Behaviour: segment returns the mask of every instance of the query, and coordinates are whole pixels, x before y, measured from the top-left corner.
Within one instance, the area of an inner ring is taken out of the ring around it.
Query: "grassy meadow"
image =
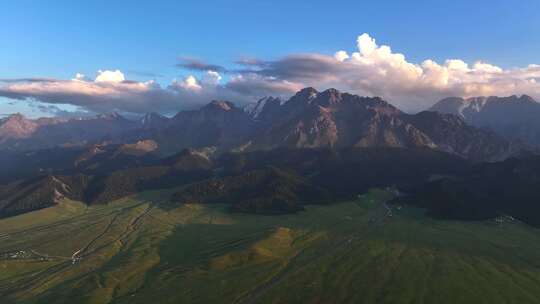
[[[323,206],[308,206],[306,211],[291,215],[269,216],[230,213],[224,205],[172,205],[168,200],[171,193],[166,191],[146,192],[105,205],[88,207],[80,203],[67,201],[54,207],[10,218],[0,220],[0,303],[332,303],[540,303],[540,231],[518,222],[496,223],[492,221],[472,222],[442,221],[426,218],[421,210],[408,207],[393,207],[390,216],[384,202],[393,196],[391,192],[375,189],[353,201]]]

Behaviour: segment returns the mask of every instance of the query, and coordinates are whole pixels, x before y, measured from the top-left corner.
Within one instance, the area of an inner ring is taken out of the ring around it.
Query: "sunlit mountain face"
[[[346,1],[338,4],[318,1],[182,1],[160,0],[146,3],[7,1],[0,11],[0,233],[0,303],[508,303],[540,303],[540,207],[540,3],[525,0],[518,3],[455,1],[430,5],[417,0],[400,3]]]

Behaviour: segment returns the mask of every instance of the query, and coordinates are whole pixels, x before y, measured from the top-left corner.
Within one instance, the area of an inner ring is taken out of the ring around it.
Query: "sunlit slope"
[[[467,222],[438,221],[426,218],[417,210],[407,208],[388,210],[384,202],[392,195],[377,189],[354,202],[312,207],[296,215],[266,216],[231,214],[221,205],[193,205],[175,206],[168,203],[169,192],[151,192],[128,198],[103,206],[88,208],[73,202],[0,221],[0,300],[4,303],[350,303],[540,303],[540,232],[521,223]]]

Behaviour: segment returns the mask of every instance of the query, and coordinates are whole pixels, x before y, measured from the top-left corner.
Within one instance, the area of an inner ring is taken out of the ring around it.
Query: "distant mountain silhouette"
[[[134,129],[138,127],[138,123],[127,119],[116,113],[101,115],[91,118],[79,118],[75,119],[55,118],[42,118],[34,120],[28,119],[20,114],[15,114],[0,120],[0,149],[25,151],[51,148],[61,146],[78,146],[91,144],[111,140],[124,133],[128,130]]]
[[[531,97],[526,95],[519,96],[514,96],[505,97],[475,97],[466,99],[455,97],[443,99],[432,106],[429,110],[444,113],[454,114],[462,118],[469,124],[478,127],[489,129],[509,139],[518,139],[533,146],[540,146],[540,104]]]

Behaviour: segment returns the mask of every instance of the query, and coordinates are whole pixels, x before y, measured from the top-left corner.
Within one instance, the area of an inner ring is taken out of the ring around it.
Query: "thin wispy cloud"
[[[35,78],[0,78],[0,83],[9,83],[28,82],[53,82],[58,80],[51,78],[41,78],[37,77]]]
[[[176,64],[177,67],[195,71],[206,71],[225,72],[228,70],[227,69],[219,65],[211,64],[196,58],[190,57],[180,57],[180,62]]]

